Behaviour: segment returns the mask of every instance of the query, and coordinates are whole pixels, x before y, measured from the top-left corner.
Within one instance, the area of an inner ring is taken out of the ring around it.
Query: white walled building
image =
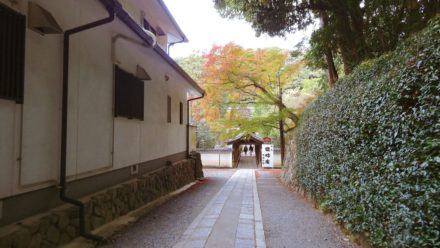
[[[187,113],[187,100],[204,96],[204,91],[167,55],[169,44],[188,41],[161,0],[91,0],[0,0],[0,227],[59,205],[60,169],[65,162],[67,181],[67,194],[72,197],[80,197],[128,180],[138,175],[161,167],[168,161],[178,161],[187,157],[188,144]],[[95,27],[71,34],[66,48],[64,32],[108,17],[113,15],[114,19]],[[157,45],[153,47],[154,39],[151,33],[155,34]],[[69,59],[62,64],[67,54]]]

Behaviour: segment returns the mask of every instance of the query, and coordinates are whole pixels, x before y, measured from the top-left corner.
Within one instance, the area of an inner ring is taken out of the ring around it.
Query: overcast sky
[[[222,45],[233,42],[243,47],[248,48],[278,47],[286,49],[292,49],[304,36],[306,32],[299,32],[293,35],[289,35],[285,38],[277,37],[272,38],[266,35],[262,35],[257,38],[250,24],[242,20],[231,20],[222,18],[216,11],[212,0],[164,0],[167,6],[181,28],[190,42],[173,45],[170,49],[170,53],[171,57],[175,58],[187,56],[191,54],[195,51],[208,51],[214,45]]]

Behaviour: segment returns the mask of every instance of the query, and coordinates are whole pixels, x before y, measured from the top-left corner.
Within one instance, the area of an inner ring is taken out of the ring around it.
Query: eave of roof
[[[122,7],[122,6],[118,1],[112,0],[99,0],[107,9],[111,8],[115,8],[116,12],[116,16],[134,32],[141,39],[148,44],[152,45],[152,41],[151,37],[146,34],[142,29],[130,16]],[[202,96],[205,95],[205,91],[180,67],[168,54],[156,45],[153,49],[158,54],[174,69],[184,78],[188,81],[190,85],[196,89]]]
[[[248,140],[253,140],[254,141],[262,144],[265,141],[260,137],[255,134],[251,133],[249,134],[244,134],[240,134],[233,138],[226,141],[224,142],[229,145],[240,141],[244,139],[242,138],[245,138]],[[249,135],[250,136],[249,139],[245,136]]]
[[[182,41],[180,42],[188,42],[188,40],[186,36],[176,21],[171,13],[168,8],[163,1],[164,0],[158,0],[158,2],[160,5],[164,10],[168,17],[182,37]]]

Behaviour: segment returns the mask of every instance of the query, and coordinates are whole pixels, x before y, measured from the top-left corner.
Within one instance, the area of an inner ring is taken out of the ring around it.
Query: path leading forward
[[[237,171],[226,183],[191,224],[187,229],[178,244],[173,247],[177,248],[214,247],[266,247],[261,212],[257,190],[254,170],[250,169],[243,169]]]
[[[256,170],[252,169],[224,170],[215,170],[205,170],[206,179],[146,215],[115,237],[114,243],[106,247],[171,247],[179,248],[192,247],[281,247],[304,248],[327,247],[331,248],[344,247],[355,247],[347,241],[332,221],[288,189],[278,181],[279,170]]]

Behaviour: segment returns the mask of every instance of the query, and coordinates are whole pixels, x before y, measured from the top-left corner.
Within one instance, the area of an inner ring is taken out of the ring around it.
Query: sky
[[[174,58],[184,57],[197,52],[209,51],[213,45],[223,45],[232,42],[246,48],[278,47],[291,50],[304,36],[308,36],[311,31],[305,32],[301,31],[285,37],[271,37],[263,34],[259,37],[256,37],[255,33],[250,24],[242,20],[233,19],[233,20],[223,18],[215,11],[213,0],[163,0],[176,20],[180,27],[187,37],[190,42],[177,44],[170,48],[170,56]]]

